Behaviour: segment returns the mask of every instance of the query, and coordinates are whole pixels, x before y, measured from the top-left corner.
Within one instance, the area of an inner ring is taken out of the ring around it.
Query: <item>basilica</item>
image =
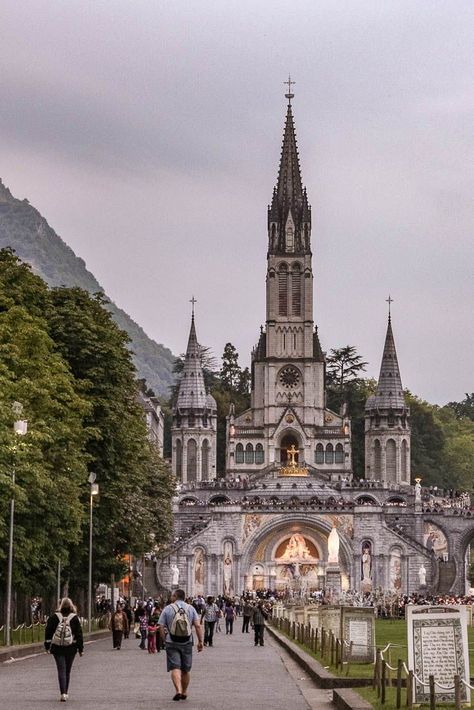
[[[251,357],[251,408],[237,415],[232,406],[226,421],[226,478],[216,477],[217,406],[214,398],[206,390],[193,311],[185,361],[173,414],[172,435],[172,467],[180,488],[174,502],[175,541],[156,564],[157,583],[166,589],[179,582],[191,594],[234,594],[250,588],[324,590],[336,595],[347,588],[367,593],[380,588],[400,593],[464,591],[466,552],[474,532],[474,520],[461,504],[445,505],[438,494],[428,493],[412,477],[410,466],[410,412],[404,397],[390,311],[376,392],[365,403],[365,480],[353,480],[351,457],[351,422],[344,407],[337,413],[326,406],[325,361],[313,312],[312,218],[310,203],[301,176],[291,92],[285,95],[288,101],[279,169],[268,212],[266,292],[266,319]]]

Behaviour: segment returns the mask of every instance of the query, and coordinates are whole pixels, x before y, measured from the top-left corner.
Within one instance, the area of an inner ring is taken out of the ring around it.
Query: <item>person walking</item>
[[[201,617],[201,624],[204,619],[204,646],[213,646],[213,638],[216,622],[221,612],[218,607],[213,596],[208,596]]]
[[[147,630],[148,640],[148,653],[153,654],[160,650],[160,643],[157,644],[158,627],[159,617],[160,615],[159,610],[156,605],[148,619],[148,626]]]
[[[232,635],[233,631],[233,625],[236,614],[235,615],[235,610],[233,604],[229,601],[227,601],[225,606],[224,613],[226,629],[226,635]]]
[[[144,608],[143,602],[138,602],[138,603],[134,611],[134,632],[136,639],[140,639],[141,636],[140,631],[140,618],[143,614]]]
[[[254,646],[264,646],[264,639],[265,621],[268,617],[268,615],[264,608],[263,602],[259,601],[256,606],[253,610],[252,615],[252,622],[254,629]]]
[[[124,634],[128,634],[129,625],[128,624],[128,619],[121,602],[117,602],[116,611],[111,616],[108,629],[112,631],[113,645],[114,650],[121,650],[122,641]]]
[[[242,633],[249,633],[249,626],[253,611],[253,607],[249,600],[245,600],[243,607],[243,616]]]
[[[77,615],[77,611],[71,599],[65,597],[61,601],[58,611],[48,618],[45,630],[45,639],[44,644],[46,651],[54,657],[57,669],[60,692],[60,701],[65,703],[68,699],[69,685],[72,666],[77,652],[82,657],[84,649],[83,636],[81,624]]]
[[[202,629],[196,609],[191,605],[185,602],[185,591],[177,588],[171,595],[171,603],[164,608],[159,618],[160,633],[165,643],[167,662],[167,671],[171,673],[171,678],[176,691],[173,701],[187,700],[187,691],[189,684],[192,665],[193,637],[192,629],[194,628],[198,639],[197,648],[198,653],[203,650],[203,636]]]
[[[125,631],[124,629],[124,638],[127,639],[129,638],[130,630],[132,627],[133,616],[132,615],[132,611],[131,611],[129,602],[128,599],[125,603],[124,608],[123,610],[127,618],[128,626],[127,630]]]
[[[148,626],[148,616],[147,612],[146,607],[142,607],[140,611],[139,621],[140,641],[139,647],[141,650],[145,650],[146,646]]]

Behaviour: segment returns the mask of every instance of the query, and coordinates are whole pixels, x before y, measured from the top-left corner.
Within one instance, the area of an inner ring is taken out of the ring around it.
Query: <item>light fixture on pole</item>
[[[15,485],[16,481],[15,468],[15,460],[14,458],[12,469],[12,495],[10,503],[10,517],[9,540],[8,566],[7,579],[7,601],[5,631],[5,642],[7,646],[11,646],[12,588],[13,558],[14,526],[15,496]],[[24,436],[27,432],[27,421],[20,418],[23,411],[22,405],[18,402],[14,402],[13,407],[14,416],[18,418],[14,422],[13,428],[15,436]],[[14,457],[16,452],[16,443],[13,448]]]
[[[93,498],[99,494],[99,485],[95,483],[96,477],[95,473],[91,472],[89,476],[90,490],[90,503],[89,548],[89,563],[88,586],[88,628],[89,634],[92,630],[92,553],[93,531]]]

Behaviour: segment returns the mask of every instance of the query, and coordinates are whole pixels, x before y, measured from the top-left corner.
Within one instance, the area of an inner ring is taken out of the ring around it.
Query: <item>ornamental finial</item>
[[[293,94],[291,88],[295,83],[295,82],[291,80],[291,77],[289,73],[288,80],[284,82],[282,82],[286,85],[288,85],[288,93],[285,94],[285,96],[288,100],[291,105],[291,99],[294,98],[294,92]]]

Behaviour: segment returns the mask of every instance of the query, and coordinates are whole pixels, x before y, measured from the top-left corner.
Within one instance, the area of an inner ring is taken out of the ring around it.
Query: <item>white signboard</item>
[[[418,703],[429,702],[429,676],[433,674],[435,681],[435,694],[437,702],[454,702],[454,676],[458,675],[469,683],[469,662],[467,628],[467,615],[465,606],[427,606],[407,605],[408,640],[408,667],[414,674],[413,702]],[[461,683],[461,702],[470,704],[470,689]]]

